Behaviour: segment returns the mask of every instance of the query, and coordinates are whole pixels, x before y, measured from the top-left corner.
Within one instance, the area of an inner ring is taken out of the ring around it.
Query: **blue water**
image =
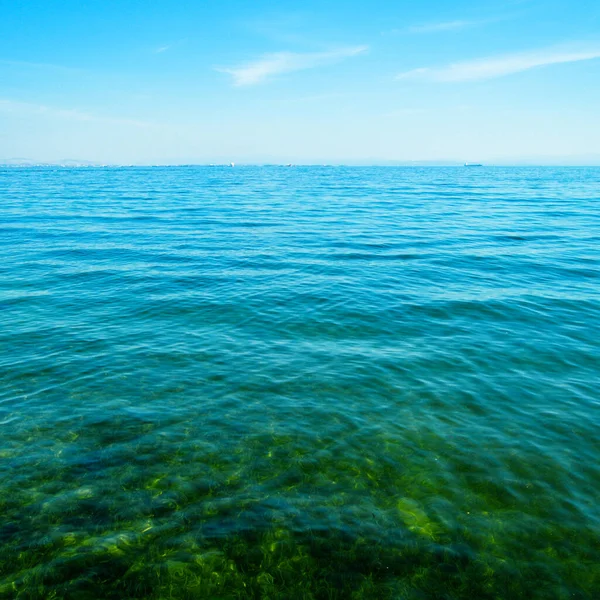
[[[0,169],[0,598],[219,598],[600,599],[600,169],[570,168],[192,168]]]

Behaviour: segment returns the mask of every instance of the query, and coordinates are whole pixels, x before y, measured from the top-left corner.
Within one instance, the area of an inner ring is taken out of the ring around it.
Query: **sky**
[[[600,2],[596,0],[501,0],[409,1],[306,0],[302,2],[154,0],[0,0],[0,159],[24,158],[36,161],[86,160],[113,164],[264,163],[312,163],[385,164],[390,161],[482,162],[492,164],[600,164]]]

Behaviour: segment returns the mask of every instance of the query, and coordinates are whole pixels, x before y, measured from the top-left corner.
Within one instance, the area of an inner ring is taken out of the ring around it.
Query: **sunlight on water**
[[[600,386],[600,169],[553,169],[249,168],[87,169],[0,169],[0,515],[0,598],[362,598],[591,599],[600,597],[600,443],[599,428]]]

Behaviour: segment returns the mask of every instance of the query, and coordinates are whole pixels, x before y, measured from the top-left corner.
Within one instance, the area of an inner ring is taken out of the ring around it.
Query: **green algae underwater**
[[[0,375],[0,597],[13,599],[212,598],[564,599],[591,600],[600,597],[600,439],[598,435],[600,286],[597,205],[600,169],[388,169],[172,168],[168,169],[0,169],[0,189],[4,198],[0,244]]]

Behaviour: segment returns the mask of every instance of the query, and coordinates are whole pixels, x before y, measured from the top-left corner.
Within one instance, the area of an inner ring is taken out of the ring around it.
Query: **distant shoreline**
[[[229,164],[184,163],[179,164],[67,164],[42,162],[38,163],[18,163],[0,162],[0,169],[24,169],[31,168],[66,169],[149,168],[223,168],[232,169]],[[439,164],[415,163],[384,164],[380,163],[366,164],[344,163],[322,164],[299,163],[292,164],[291,168],[458,168],[463,169],[467,166],[476,166],[463,163],[443,163]],[[519,164],[485,163],[477,166],[477,170],[494,168],[600,168],[600,164]],[[290,168],[288,163],[243,163],[236,163],[235,168]]]

